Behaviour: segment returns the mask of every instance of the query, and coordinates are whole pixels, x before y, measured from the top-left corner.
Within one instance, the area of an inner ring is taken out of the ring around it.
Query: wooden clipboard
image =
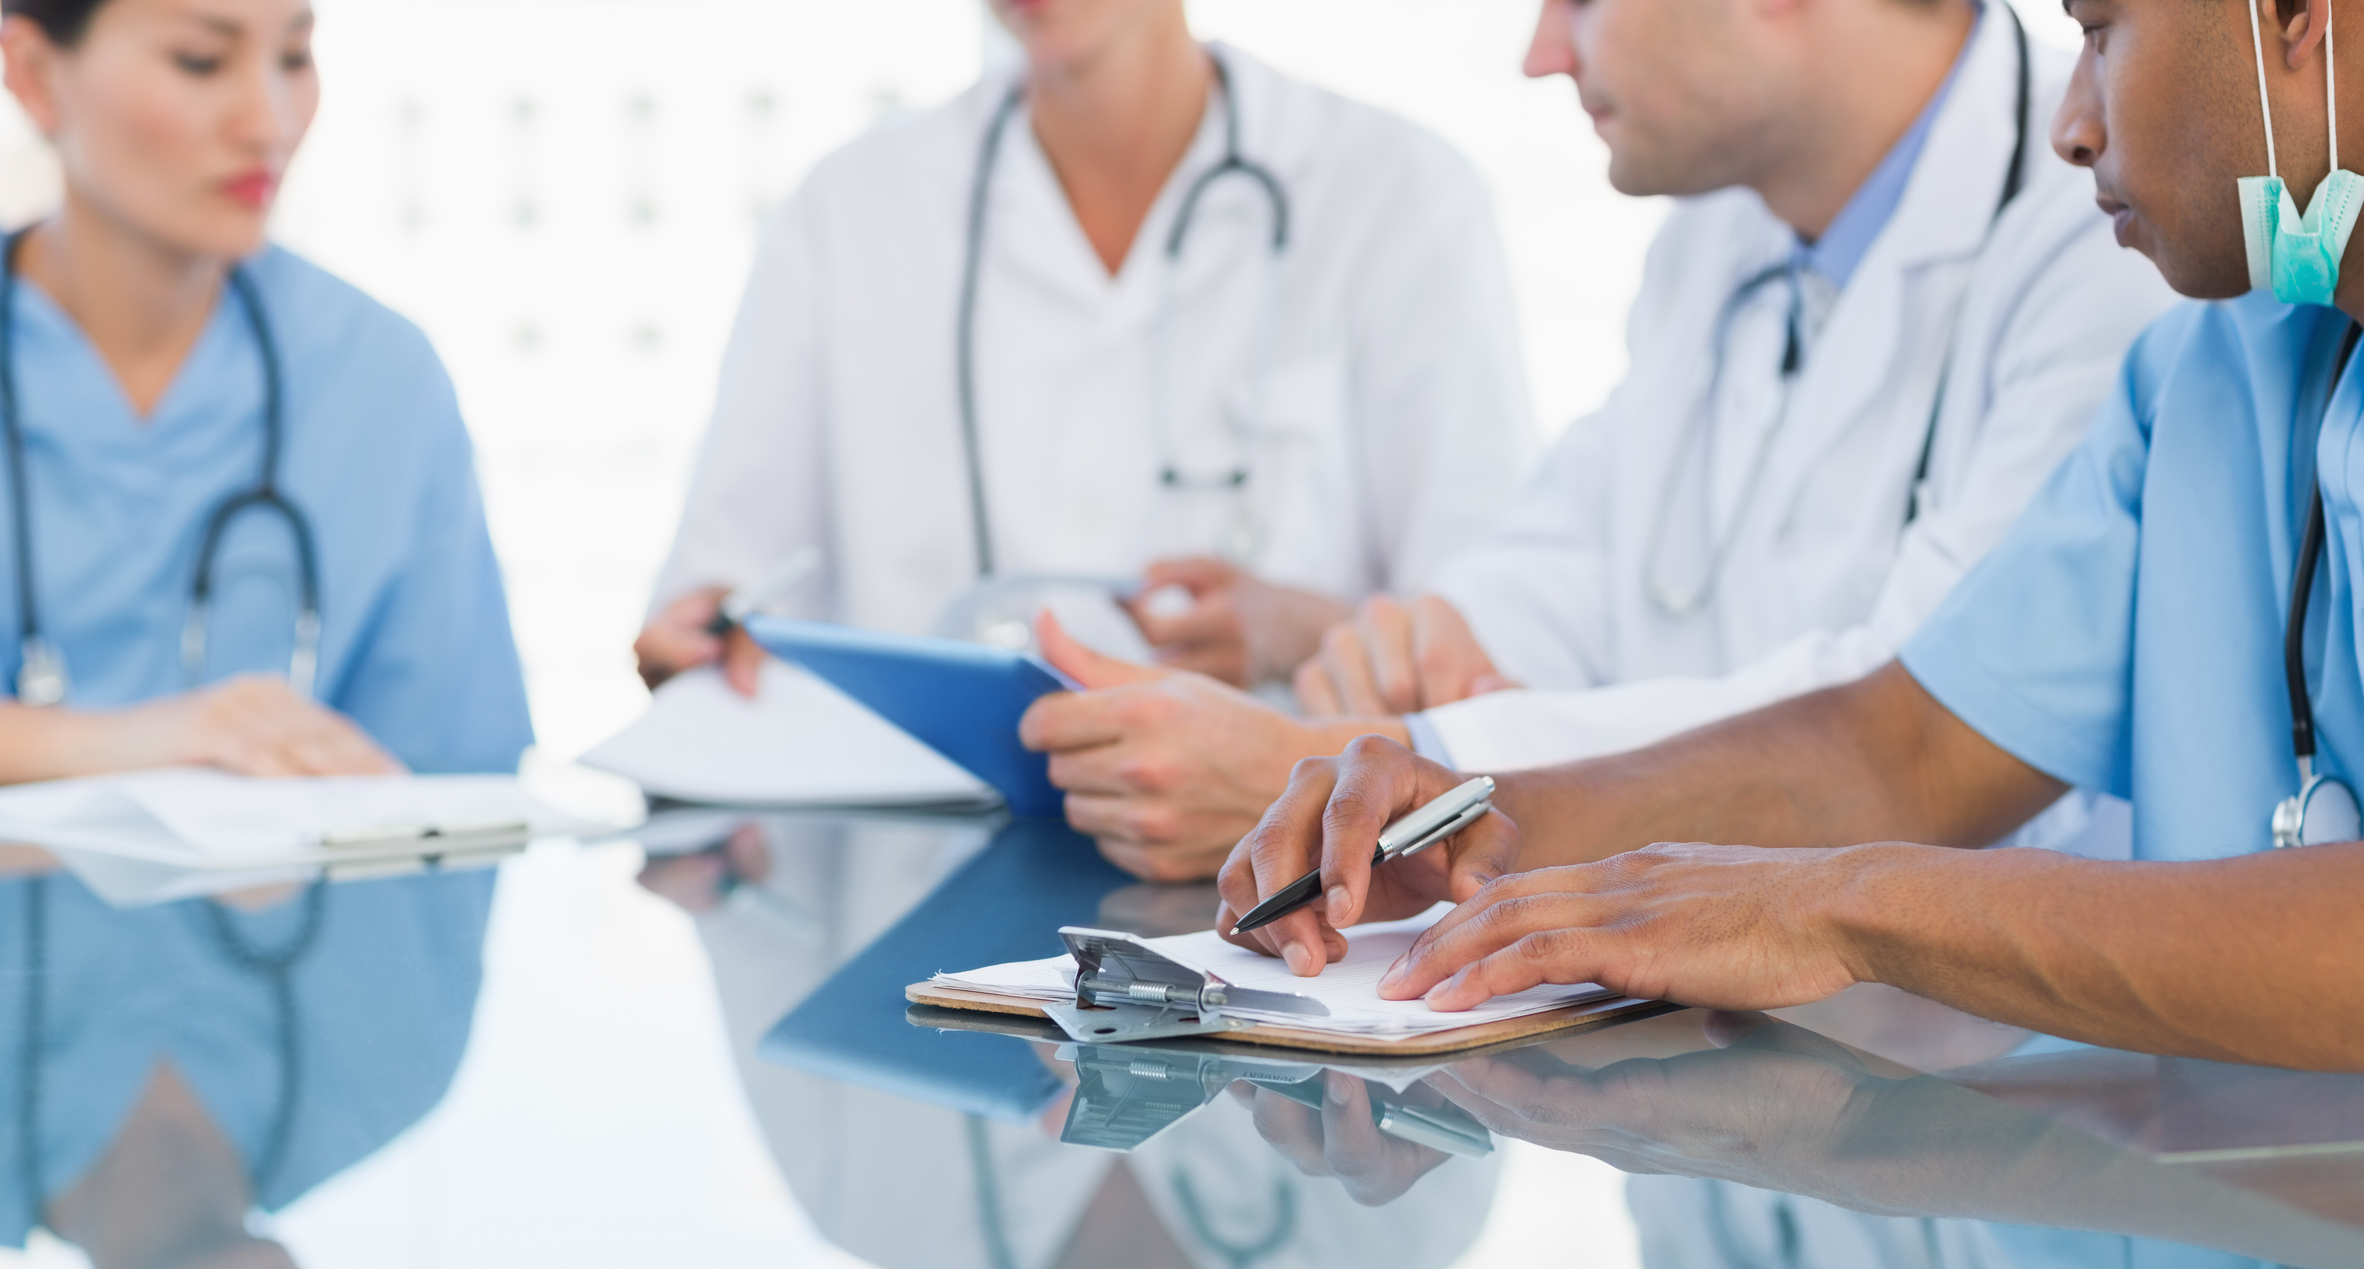
[[[1473,1025],[1393,1041],[1302,1030],[1267,1023],[1210,1037],[1223,1042],[1269,1046],[1326,1053],[1374,1056],[1435,1056],[1577,1030],[1666,1010],[1664,1003],[1612,996],[1523,1017]],[[1040,1003],[1027,998],[938,986],[931,982],[918,982],[905,987],[906,1001],[938,1008],[1049,1020]]]

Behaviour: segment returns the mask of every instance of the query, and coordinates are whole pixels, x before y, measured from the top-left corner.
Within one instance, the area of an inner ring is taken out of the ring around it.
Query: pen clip
[[[1385,862],[1409,857],[1450,838],[1485,816],[1491,809],[1490,798],[1472,804],[1444,823],[1436,826],[1412,841],[1394,849],[1383,851],[1378,862]]]

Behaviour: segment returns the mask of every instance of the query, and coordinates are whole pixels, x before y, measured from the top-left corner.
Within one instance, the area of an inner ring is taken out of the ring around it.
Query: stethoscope
[[[273,1004],[277,1058],[277,1088],[272,1119],[247,1174],[251,1188],[258,1193],[277,1175],[291,1149],[302,1083],[301,1018],[293,984],[293,971],[317,944],[325,920],[326,884],[315,880],[306,890],[296,932],[278,949],[257,948],[240,934],[227,910],[216,902],[200,900],[208,933],[217,950],[235,968],[267,985]],[[39,1137],[42,1091],[42,1059],[47,1026],[48,974],[48,878],[36,875],[25,882],[24,930],[26,970],[20,1055],[20,1087],[16,1113],[20,1171],[30,1221],[39,1226],[48,1197]]]
[[[989,195],[1002,138],[1023,99],[1023,83],[1008,90],[989,122],[981,142],[969,207],[956,332],[957,393],[969,491],[978,578],[995,576],[997,561],[982,466],[975,364],[975,327]],[[1272,253],[1278,256],[1288,244],[1290,204],[1279,178],[1267,167],[1242,156],[1236,97],[1224,58],[1209,49],[1214,78],[1225,102],[1224,158],[1197,177],[1186,192],[1164,248],[1168,262],[1179,260],[1202,195],[1218,180],[1233,173],[1253,181],[1265,194],[1273,212]],[[1213,474],[1191,475],[1170,459],[1160,466],[1159,484],[1170,491],[1217,490],[1243,496],[1252,474],[1242,463]]]
[[[2364,820],[2355,791],[2342,779],[2314,771],[2316,748],[2315,726],[2306,676],[2304,645],[2313,583],[2326,536],[2326,516],[2319,482],[2312,490],[2308,522],[2304,531],[2291,586],[2290,606],[2285,628],[2284,667],[2292,718],[2292,743],[2300,781],[2298,792],[2277,804],[2271,816],[2272,845],[2277,849],[2357,840],[2364,835]],[[2333,396],[2364,329],[2350,325],[2330,388]]]
[[[309,519],[279,490],[278,477],[285,430],[282,366],[259,293],[243,269],[233,265],[227,276],[244,309],[262,362],[265,382],[264,447],[256,484],[221,500],[209,515],[197,559],[189,609],[180,641],[185,685],[196,686],[203,676],[216,558],[230,525],[248,511],[269,512],[286,522],[299,567],[299,605],[288,681],[301,696],[313,695],[320,642],[319,576]],[[0,249],[0,439],[4,439],[13,519],[22,660],[16,679],[16,700],[28,706],[55,706],[65,701],[72,687],[63,653],[44,633],[37,603],[28,470],[13,363],[14,308],[18,255],[25,233],[19,230]]]
[[[1713,362],[1704,405],[1680,438],[1664,485],[1643,561],[1643,590],[1663,615],[1680,620],[1698,615],[1712,595],[1758,493],[1774,446],[1790,413],[1793,381],[1803,365],[1804,292],[1797,252],[1749,276],[1726,300],[1715,323],[1711,346]],[[1679,487],[1721,397],[1731,330],[1739,314],[1767,287],[1785,281],[1790,289],[1784,349],[1780,365],[1781,399],[1772,427],[1758,446],[1732,514],[1711,545],[1705,572],[1696,587],[1686,592],[1673,589],[1662,577],[1662,556]],[[2031,52],[2024,24],[2008,4],[2000,6],[2013,22],[2017,55],[2016,141],[2000,198],[1990,220],[1985,242],[1992,242],[1995,227],[2023,189],[2032,113]],[[1911,486],[1904,524],[1909,527],[1918,516],[1958,340],[1950,338]]]

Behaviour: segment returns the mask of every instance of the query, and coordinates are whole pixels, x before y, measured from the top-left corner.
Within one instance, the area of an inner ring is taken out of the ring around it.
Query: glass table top
[[[1073,1045],[1046,1024],[907,1005],[902,987],[934,972],[1057,953],[1064,923],[1166,935],[1208,927],[1212,887],[1135,884],[1055,822],[883,815],[679,813],[656,816],[640,844],[545,844],[495,870],[400,877],[118,910],[28,858],[0,881],[0,1239],[0,1266],[854,1265],[1049,1269],[1054,1266],[1896,1265],[2364,1265],[2364,1080],[2108,1052],[2027,1035],[1877,987],[1772,1016],[1665,1009],[1472,1055],[1353,1059],[1201,1040]]]

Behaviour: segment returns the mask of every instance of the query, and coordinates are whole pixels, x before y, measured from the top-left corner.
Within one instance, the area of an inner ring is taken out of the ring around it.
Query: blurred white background
[[[317,0],[326,105],[284,200],[278,236],[421,323],[450,366],[475,435],[544,749],[571,756],[629,720],[644,701],[628,650],[675,516],[759,219],[813,161],[887,112],[939,102],[972,81],[993,43],[977,0]],[[630,861],[616,855],[585,870],[526,860],[504,884],[479,1035],[449,1104],[402,1144],[304,1202],[283,1223],[307,1264],[830,1264],[764,1159],[737,1095],[697,944],[684,919],[630,886]],[[1528,83],[1517,74],[1536,0],[1192,0],[1193,23],[1292,72],[1415,119],[1462,147],[1492,182],[1523,311],[1538,430],[1550,436],[1600,400],[1623,370],[1622,318],[1663,205],[1617,197],[1567,82]],[[1632,1265],[1637,1257],[1612,1170],[1578,1157],[1514,1148],[1497,1217],[1468,1265]],[[545,1157],[580,1158],[575,1175],[499,1178],[506,1202],[542,1194],[545,1212],[491,1211],[451,1179],[524,1132],[542,1135]],[[49,155],[9,104],[0,104],[0,222],[36,217],[55,196]],[[620,1081],[670,1087],[672,1116],[616,1123],[584,1110]],[[2017,0],[2039,39],[2067,45],[2076,33],[2046,0]],[[621,1167],[637,1177],[640,1221],[597,1209]],[[707,1217],[657,1244],[615,1241],[618,1227],[654,1234],[666,1209]],[[552,1236],[521,1245],[490,1234],[539,1227]],[[71,1265],[79,1258],[53,1247],[34,1262]]]

